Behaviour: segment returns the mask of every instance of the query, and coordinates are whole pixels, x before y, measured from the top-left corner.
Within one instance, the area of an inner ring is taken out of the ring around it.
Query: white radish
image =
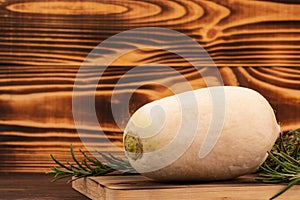
[[[126,154],[131,165],[140,173],[150,178],[160,181],[194,181],[231,179],[254,171],[267,158],[267,153],[273,146],[280,132],[280,128],[277,122],[272,108],[266,99],[256,91],[247,88],[228,86],[217,86],[219,87],[204,88],[179,94],[148,103],[137,110],[130,119],[125,129],[123,140]]]

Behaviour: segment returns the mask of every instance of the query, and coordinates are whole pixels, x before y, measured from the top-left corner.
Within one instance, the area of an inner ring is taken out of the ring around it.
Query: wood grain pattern
[[[79,67],[90,51],[103,40],[123,31],[140,27],[163,27],[179,31],[191,37],[205,48],[218,67],[225,85],[236,85],[252,88],[260,92],[269,100],[275,111],[283,130],[300,127],[300,62],[299,58],[300,52],[300,4],[296,1],[262,1],[238,0],[228,1],[214,0],[210,1],[198,0],[185,1],[173,0],[164,1],[160,0],[92,0],[88,1],[54,0],[39,1],[25,0],[0,0],[0,171],[47,171],[52,164],[48,154],[52,153],[62,160],[70,160],[68,153],[69,144],[73,143],[75,149],[84,147],[75,129],[72,113],[72,93],[74,81]],[[194,89],[206,87],[204,80],[187,61],[174,54],[160,49],[150,48],[141,48],[122,56],[115,60],[105,73],[98,86],[95,105],[98,112],[99,120],[109,139],[121,149],[122,132],[113,121],[110,109],[111,105],[126,106],[119,102],[111,102],[112,89],[122,76],[135,66],[154,63],[147,76],[140,73],[133,74],[140,79],[166,84],[176,91],[184,91],[183,84],[177,77],[175,71],[183,75],[191,84]],[[144,85],[134,92],[129,105],[132,112],[145,103],[173,94],[170,88],[144,81]],[[222,81],[210,74],[210,66],[207,66],[207,58],[199,56],[192,48],[188,53],[204,63],[200,69],[210,83],[218,85]],[[108,144],[103,143],[103,138],[97,138],[95,134],[96,126],[86,126],[87,138],[95,138],[93,145],[104,151],[109,150]],[[120,97],[133,92],[131,88],[142,84],[128,78],[129,83],[122,85],[117,92]],[[103,56],[111,56],[116,54],[121,44],[117,44],[105,49]],[[127,38],[128,48],[147,43],[134,38]],[[85,75],[92,79],[98,78],[92,66],[85,68]],[[185,50],[185,45],[175,39],[168,45],[179,50]],[[174,70],[159,65],[171,66]]]
[[[154,182],[144,177],[136,175],[137,176],[117,176],[95,177],[82,178],[73,182],[72,187],[93,200],[99,199],[104,200],[112,199],[117,200],[126,199],[130,200],[147,199],[166,199],[164,200],[173,199],[206,199],[221,200],[225,199],[236,200],[263,200],[268,199],[276,193],[282,188],[282,185],[271,185],[259,183],[254,180],[254,177],[248,176],[243,176],[237,179],[228,181],[201,183],[183,183],[179,184],[173,183],[160,183]],[[298,185],[293,188],[278,198],[279,199],[297,200],[299,197],[299,187]]]

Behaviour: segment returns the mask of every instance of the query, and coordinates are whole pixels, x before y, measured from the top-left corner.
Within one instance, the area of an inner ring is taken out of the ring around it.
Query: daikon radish
[[[147,104],[138,109],[131,117],[125,129],[123,140],[126,154],[131,165],[140,173],[150,178],[160,181],[198,181],[231,179],[254,171],[267,158],[267,152],[271,149],[279,135],[280,128],[277,122],[272,108],[268,102],[262,95],[255,91],[247,88],[230,86],[218,86],[195,90],[160,99]]]

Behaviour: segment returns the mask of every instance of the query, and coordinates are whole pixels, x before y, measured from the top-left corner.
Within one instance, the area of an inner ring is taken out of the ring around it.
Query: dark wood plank
[[[69,185],[64,181],[52,183],[50,182],[52,177],[48,175],[36,173],[0,173],[1,178],[0,181],[0,199],[7,200],[27,199],[52,200],[57,200],[61,199],[70,200],[87,200],[88,198],[73,190],[70,183]]]

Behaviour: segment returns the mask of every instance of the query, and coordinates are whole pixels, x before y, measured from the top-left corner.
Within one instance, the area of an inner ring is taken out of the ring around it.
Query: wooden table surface
[[[54,183],[50,182],[52,177],[51,175],[47,175],[42,173],[0,173],[0,199],[3,200],[16,200],[14,199],[23,200],[68,200],[87,200],[88,198],[84,196],[72,189],[71,184],[66,184],[66,181],[62,180]]]

